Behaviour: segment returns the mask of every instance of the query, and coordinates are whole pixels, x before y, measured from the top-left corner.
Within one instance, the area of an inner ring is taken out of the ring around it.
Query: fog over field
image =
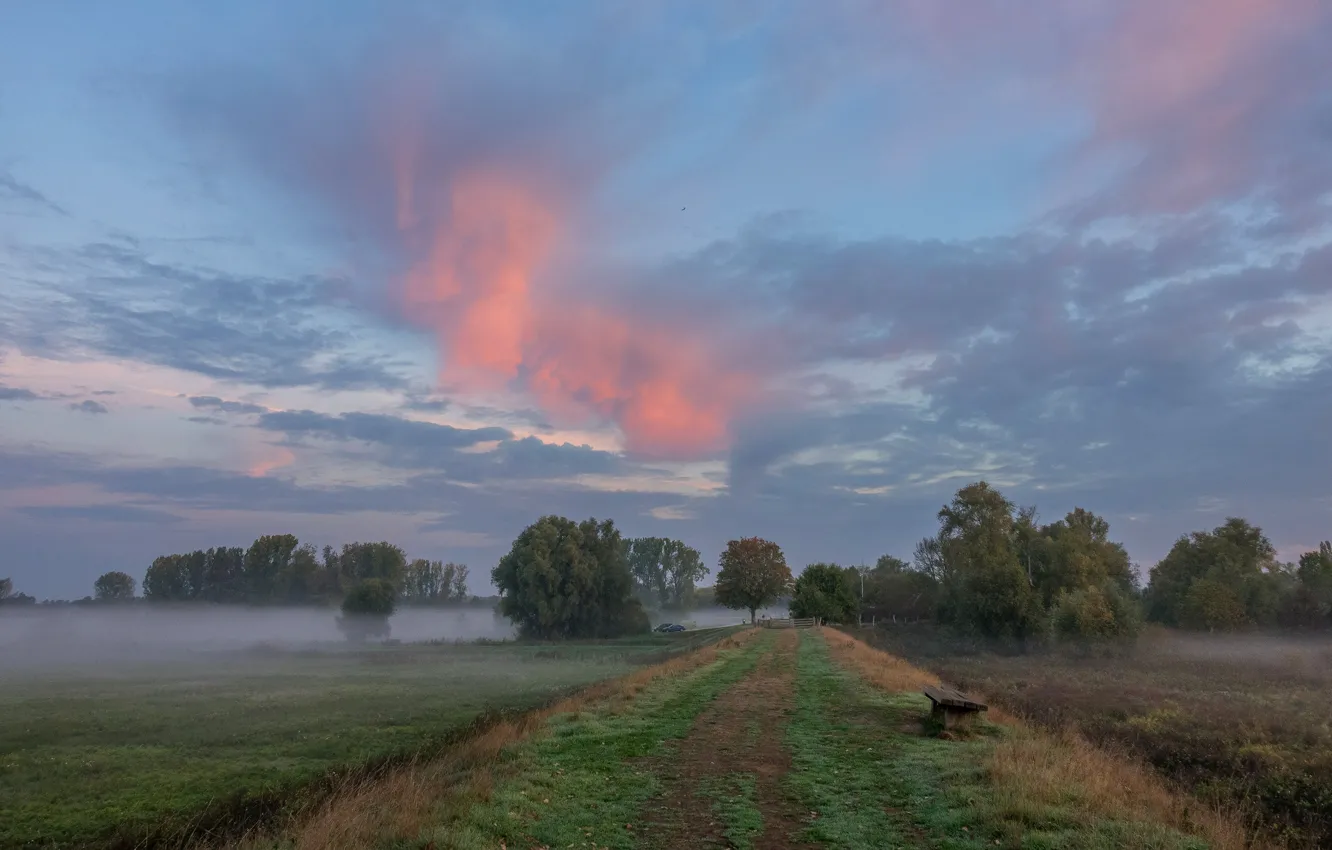
[[[91,673],[99,666],[176,661],[202,653],[236,651],[263,645],[289,649],[347,646],[344,635],[337,629],[335,610],[310,608],[246,608],[234,606],[160,607],[139,605],[122,607],[39,609],[0,616],[0,671],[87,667]],[[403,641],[501,639],[515,636],[511,622],[486,608],[405,608],[391,617],[392,637]]]
[[[0,616],[0,672],[39,672],[50,670],[95,674],[110,665],[121,666],[181,661],[202,653],[233,652],[259,647],[289,649],[338,649],[349,645],[337,627],[335,610],[303,607],[246,608],[237,606],[195,606],[167,607],[137,605],[19,610]],[[392,638],[403,641],[505,639],[516,637],[512,623],[487,608],[402,608],[391,617]],[[747,613],[718,608],[676,615],[653,615],[653,624],[679,621],[694,629],[736,624],[747,618]],[[787,616],[783,610],[763,612],[772,617]]]

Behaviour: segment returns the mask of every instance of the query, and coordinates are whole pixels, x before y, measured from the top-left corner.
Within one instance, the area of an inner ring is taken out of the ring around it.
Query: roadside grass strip
[[[1033,784],[996,775],[996,751],[1010,751],[1012,742],[1040,733],[1023,727],[978,720],[969,734],[951,740],[925,734],[930,702],[917,691],[883,691],[833,661],[823,634],[808,634],[799,649],[797,711],[787,735],[796,768],[788,780],[812,810],[808,838],[834,848],[923,847],[960,850],[1001,847],[1034,850],[1112,850],[1131,847],[1146,850],[1202,850],[1210,844],[1155,821],[1108,816],[1089,804],[1078,780],[1035,792]]]

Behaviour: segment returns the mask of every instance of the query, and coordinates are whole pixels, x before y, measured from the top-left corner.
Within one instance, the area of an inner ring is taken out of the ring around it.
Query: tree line
[[[708,603],[748,611],[751,621],[758,610],[789,597],[792,616],[856,623],[863,616],[934,621],[958,632],[1025,645],[1051,639],[1081,643],[1132,638],[1145,620],[1185,629],[1226,630],[1249,628],[1332,629],[1332,543],[1325,542],[1292,564],[1281,563],[1263,531],[1242,518],[1230,518],[1215,529],[1181,536],[1143,584],[1123,545],[1111,539],[1108,521],[1080,506],[1054,522],[1041,524],[1035,507],[1019,507],[983,480],[962,488],[937,514],[938,529],[916,545],[911,561],[884,554],[870,569],[815,562],[794,579],[779,545],[756,537],[731,540],[718,558],[715,584],[708,589],[695,586],[708,572],[699,552],[681,541],[657,537],[624,538],[612,521],[544,516],[522,531],[490,575],[500,594],[497,607],[526,636],[542,638],[607,637],[648,629],[648,609],[677,610]],[[405,557],[403,549],[387,542],[349,544],[320,551],[289,534],[259,537],[249,548],[217,548],[156,558],[143,579],[143,596],[149,600],[265,604],[342,604],[344,618],[387,618],[397,604],[455,604],[467,599],[467,566]],[[111,571],[96,579],[95,599],[111,601],[134,598],[135,581],[125,573]],[[0,579],[0,602],[32,601]]]
[[[1079,507],[1053,523],[1040,524],[1035,507],[1019,507],[984,481],[962,488],[938,513],[938,532],[918,542],[911,563],[886,554],[867,571],[827,564],[810,564],[795,583],[791,608],[794,616],[815,616],[838,622],[856,621],[864,614],[908,620],[929,619],[960,632],[1021,645],[1049,639],[1078,643],[1133,638],[1145,620],[1177,628],[1212,631],[1248,628],[1332,629],[1332,543],[1325,542],[1293,563],[1279,563],[1273,546],[1260,528],[1241,518],[1230,518],[1215,529],[1183,535],[1151,570],[1144,587],[1122,544],[1112,541],[1107,520]]]
[[[467,565],[420,559],[408,560],[404,549],[386,541],[348,543],[337,549],[326,545],[320,553],[312,544],[301,544],[295,535],[261,535],[248,548],[222,547],[157,557],[147,571],[143,581],[143,597],[153,601],[301,605],[331,605],[339,602],[354,588],[370,579],[386,582],[402,602],[409,604],[454,604],[468,601]]]
[[[294,535],[262,535],[248,547],[219,547],[159,556],[148,567],[142,581],[142,598],[150,602],[200,602],[260,605],[336,605],[358,585],[372,579],[382,581],[392,588],[396,600],[411,605],[450,605],[472,601],[468,587],[469,567],[464,564],[420,559],[408,560],[402,548],[388,542],[359,542],[343,545],[340,550],[326,545],[321,553],[311,544],[301,544]],[[69,604],[100,602],[123,602],[135,599],[139,583],[124,571],[109,571],[95,579],[93,595]],[[32,597],[15,593],[10,579],[0,579],[0,603],[36,602]]]

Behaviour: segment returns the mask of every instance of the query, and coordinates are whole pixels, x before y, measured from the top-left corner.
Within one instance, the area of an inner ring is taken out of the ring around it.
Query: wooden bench
[[[971,699],[958,691],[940,686],[928,686],[923,689],[924,695],[928,697],[932,704],[931,717],[941,723],[943,731],[966,726],[977,713],[989,709],[986,705]]]

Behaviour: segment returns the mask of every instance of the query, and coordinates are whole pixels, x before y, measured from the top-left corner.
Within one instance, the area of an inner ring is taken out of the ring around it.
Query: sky
[[[886,552],[907,558],[956,489],[983,478],[1051,522],[1078,505],[1102,514],[1144,572],[1182,535],[1239,514],[1262,526],[1286,560],[1332,536],[1332,57],[1332,6],[1320,0],[861,1],[481,2],[96,3],[55,0],[0,9],[0,573],[36,597],[82,597],[109,568],[141,577],[154,556],[290,532],[315,545],[389,539],[414,556],[468,562],[475,594],[519,530],[543,514],[614,519],[625,534],[680,537],[713,564],[727,539],[758,535],[779,542],[796,571],[809,562],[870,563]]]

